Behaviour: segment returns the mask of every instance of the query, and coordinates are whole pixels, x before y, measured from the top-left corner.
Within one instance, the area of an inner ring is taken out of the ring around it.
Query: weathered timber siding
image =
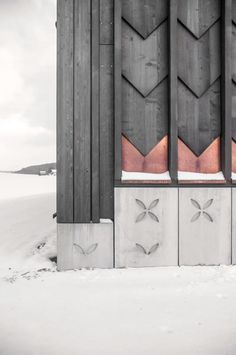
[[[113,219],[113,72],[113,1],[93,0],[59,0],[57,25],[58,33],[58,75],[57,106],[58,113],[57,126],[57,156],[58,172],[57,195],[57,210],[59,223],[87,223],[91,221],[98,223],[101,218]]]

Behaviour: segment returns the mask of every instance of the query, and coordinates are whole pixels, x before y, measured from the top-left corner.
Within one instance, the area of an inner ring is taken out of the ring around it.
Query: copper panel
[[[235,143],[232,139],[232,172],[235,173],[236,173],[236,141]]]
[[[211,144],[198,158],[179,138],[178,141],[178,170],[181,171],[191,172],[204,173],[216,173],[221,170],[220,159],[220,139],[218,136]]]
[[[168,169],[168,137],[166,136],[144,157],[129,141],[126,137],[122,136],[122,170],[130,172],[135,172],[158,173],[165,173]]]

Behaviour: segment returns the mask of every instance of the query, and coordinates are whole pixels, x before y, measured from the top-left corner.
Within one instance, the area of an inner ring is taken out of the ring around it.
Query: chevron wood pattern
[[[200,157],[203,153],[221,133],[221,59],[221,1],[215,0],[179,0],[178,5],[178,79],[178,134],[183,143],[189,148],[196,157]],[[193,164],[198,171],[199,169],[196,164]],[[190,162],[190,169],[194,169]],[[218,166],[215,161],[214,166]],[[218,153],[220,157],[220,151]]]
[[[125,20],[145,39],[167,18],[168,14],[168,1],[164,0],[122,0],[122,15]]]
[[[122,93],[123,102],[122,111],[122,119],[123,133],[143,155],[147,155],[154,146],[161,141],[162,138],[167,134],[168,128],[168,83],[166,79],[159,85],[147,96],[145,98],[124,79],[123,78]]]
[[[236,23],[236,1],[234,0],[232,0],[232,20],[235,25]]]
[[[168,169],[168,162],[167,164],[168,156],[168,137],[166,136],[144,157],[132,144],[128,139],[122,136],[122,170],[132,172],[160,173],[165,173]]]
[[[208,88],[219,78],[221,70],[220,69],[220,24],[218,21],[198,40],[193,37],[190,32],[180,25],[178,27],[178,71],[179,77],[197,97],[201,97]]]
[[[178,0],[178,17],[181,22],[195,37],[200,38],[209,28],[212,25],[220,18],[221,10],[221,0]]]
[[[122,0],[122,7],[121,34],[121,73],[122,77],[121,88],[121,114],[122,132],[123,136],[122,141],[122,147],[123,165],[128,166],[130,172],[130,166],[134,165],[135,171],[166,171],[167,163],[167,144],[163,144],[163,139],[168,133],[168,73],[169,69],[168,52],[168,2],[164,0]],[[130,161],[132,156],[133,162]]]
[[[232,77],[235,84],[236,84],[236,23],[232,22]],[[236,11],[236,8],[235,9]]]
[[[168,72],[168,59],[167,51],[168,45],[167,40],[167,23],[166,21],[147,38],[144,40],[128,25],[123,20],[122,25],[122,74],[144,97],[148,95],[166,76]]]
[[[221,119],[220,114],[220,80],[215,82],[201,98],[196,98],[188,88],[179,81],[178,86],[178,114],[179,136],[184,142],[191,149],[195,155],[200,156],[203,152],[212,142],[216,138],[220,135],[220,123]]]

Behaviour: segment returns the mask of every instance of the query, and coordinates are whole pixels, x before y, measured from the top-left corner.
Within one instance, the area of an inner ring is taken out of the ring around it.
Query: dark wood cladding
[[[115,1],[115,84],[115,162],[116,180],[121,179],[121,168],[122,164],[121,149],[121,138],[122,134],[126,137],[139,152],[140,159],[144,160],[140,157],[147,157],[150,153],[162,140],[168,133],[169,128],[168,87],[168,75],[169,71],[168,50],[168,26],[169,8],[168,1],[164,0],[145,0],[145,2],[139,0]],[[165,167],[168,159],[166,154],[159,157],[156,153],[155,158],[160,160],[160,166],[164,165],[162,159],[165,155]],[[155,170],[159,163],[159,162],[146,165]],[[123,166],[130,161],[126,153],[126,162]]]
[[[57,167],[58,171],[57,188],[57,206],[58,223],[80,223],[99,222],[101,218],[113,218],[113,195],[114,181],[121,181],[122,170],[159,173],[169,170],[172,182],[177,182],[177,170],[210,173],[222,170],[227,181],[231,180],[231,170],[236,171],[236,0],[58,0],[57,38]]]
[[[74,22],[74,222],[91,222],[91,163],[91,91],[91,60],[90,62],[91,52],[90,40],[91,36],[91,15],[90,1],[86,0],[82,0],[78,1],[75,1]]]
[[[198,2],[186,0],[181,0],[178,4],[178,29],[177,33],[178,53],[178,86],[177,90],[178,104],[178,134],[180,138],[191,150],[198,157],[204,152],[215,139],[221,135],[221,87],[220,83],[221,71],[221,57],[220,53],[221,27],[221,12],[220,1],[216,0],[205,1],[199,0]],[[182,159],[181,155],[178,159]]]
[[[106,45],[115,43],[114,42],[114,9],[113,0],[100,0],[100,44]]]
[[[113,99],[114,101],[113,87],[114,83],[113,76],[113,46],[109,45],[102,45],[100,48],[100,150],[99,154],[100,158],[100,218],[112,218],[113,214],[113,185],[114,171],[113,167],[114,161],[114,124],[113,120],[114,114]]]
[[[177,5],[179,0],[170,0],[169,5],[169,61],[169,140],[168,161],[170,176],[173,182],[177,181],[178,162],[177,145],[178,133],[177,110],[177,60],[176,62],[178,48],[177,47],[176,35],[177,33],[177,13],[178,9]]]
[[[58,35],[58,69],[57,92],[57,164],[58,168],[57,191],[57,214],[59,223],[87,223],[91,222],[98,223],[101,218],[113,218],[113,97],[113,0],[59,0],[57,25]]]
[[[231,18],[232,32],[231,42],[232,52],[231,60],[232,78],[232,88],[231,86],[232,94],[232,170],[235,174],[236,172],[236,0],[232,0],[232,20]]]
[[[222,141],[221,148],[222,170],[224,174],[226,181],[229,182],[231,181],[232,167],[232,103],[232,94],[231,90],[232,86],[231,82],[232,80],[231,57],[231,49],[232,27],[232,0],[223,0],[222,3],[222,15],[223,19],[222,24]]]
[[[73,86],[73,34],[73,27],[74,5],[73,0],[58,0],[57,5],[57,170],[58,174],[57,179],[57,220],[61,223],[68,222],[73,222],[73,203],[74,199],[73,180],[73,173],[74,169],[73,162]]]

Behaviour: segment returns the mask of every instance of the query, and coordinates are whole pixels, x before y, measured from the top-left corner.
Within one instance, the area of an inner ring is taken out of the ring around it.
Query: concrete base
[[[113,223],[85,224],[58,224],[58,270],[64,270],[84,268],[101,268],[124,267],[165,266],[178,265],[203,265],[236,264],[236,188],[190,187],[181,188],[173,187],[141,187],[137,188],[122,187],[115,189],[115,248],[113,248]]]
[[[116,267],[130,267],[161,266],[178,265],[178,188],[115,188],[115,263]]]
[[[103,223],[95,224],[89,223],[91,224],[58,224],[57,232],[58,248],[58,262],[57,264],[58,270],[65,270],[85,268],[113,268],[113,223]]]
[[[179,256],[180,265],[210,265],[231,264],[231,188],[179,188],[179,246],[180,258]]]

